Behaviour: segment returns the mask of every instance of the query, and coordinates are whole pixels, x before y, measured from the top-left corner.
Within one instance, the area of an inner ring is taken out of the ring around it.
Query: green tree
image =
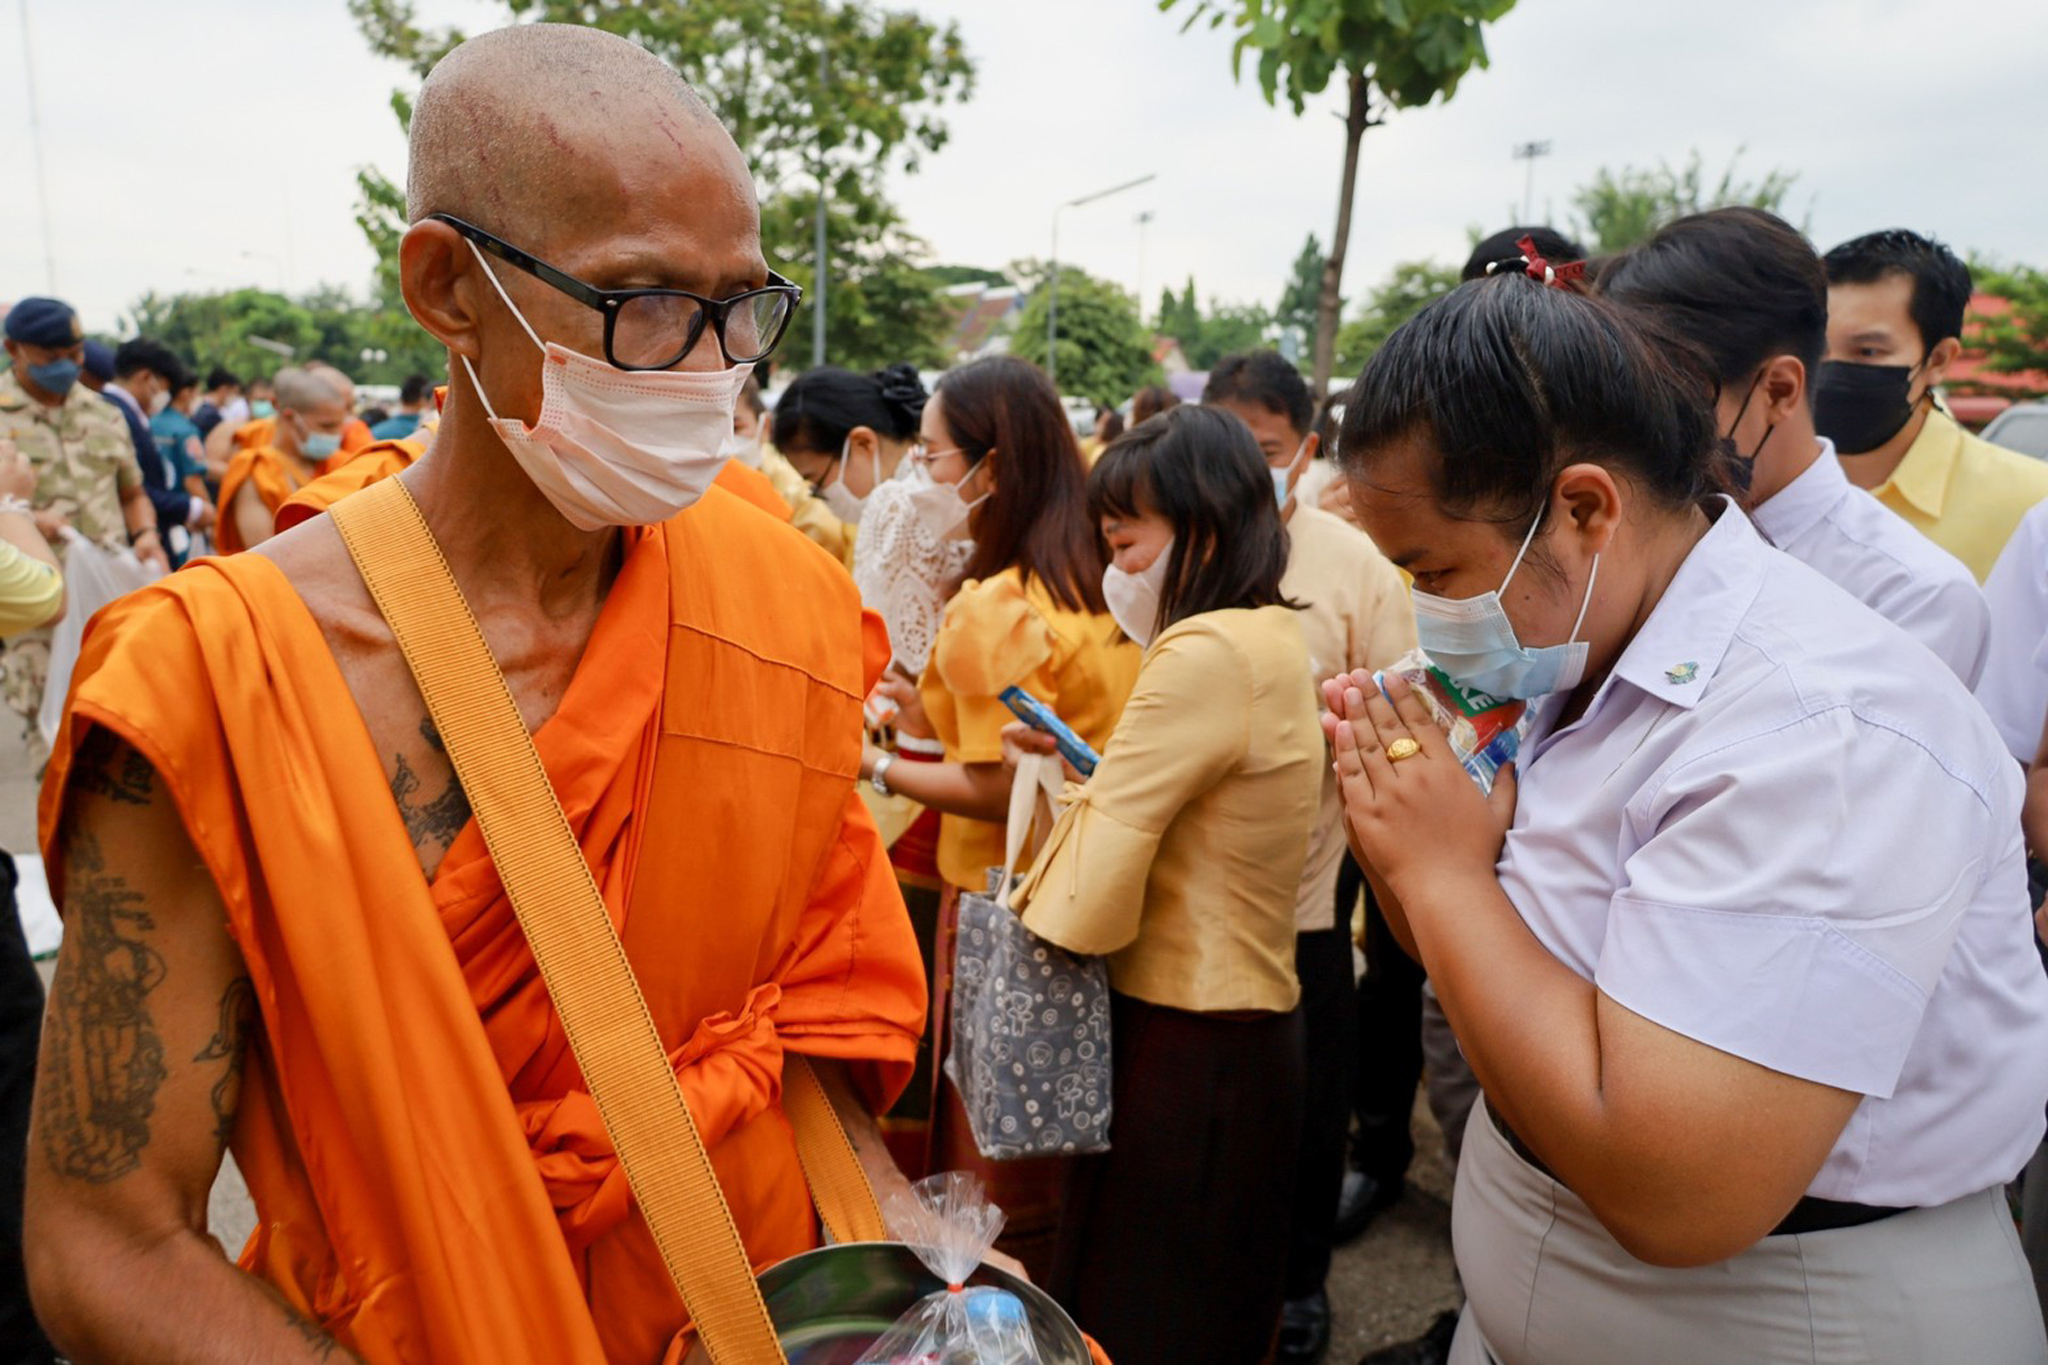
[[[1274,323],[1281,328],[1295,331],[1304,339],[1313,335],[1316,324],[1316,311],[1324,266],[1324,255],[1316,235],[1310,233],[1292,268],[1291,275],[1274,311]]]
[[[1458,286],[1459,270],[1431,261],[1416,261],[1397,264],[1386,279],[1369,293],[1358,315],[1341,329],[1337,340],[1335,363],[1339,375],[1354,377],[1394,330],[1430,303]]]
[[[928,252],[924,243],[906,231],[891,206],[850,183],[843,194],[833,195],[828,212],[828,238],[832,272],[827,311],[827,352],[832,364],[865,371],[900,361],[933,368],[946,363],[942,340],[949,322],[937,279],[917,263]],[[763,249],[788,278],[804,287],[808,298],[817,278],[812,197],[800,194],[775,197],[761,204]],[[807,303],[793,319],[777,363],[799,366],[809,357],[814,315]]]
[[[1228,355],[1264,347],[1273,321],[1271,314],[1261,305],[1225,305],[1212,300],[1210,311],[1202,317],[1193,338],[1181,338],[1183,355],[1194,370],[1209,370]]]
[[[1184,5],[1191,10],[1188,26],[1207,16],[1213,28],[1231,22],[1239,33],[1233,53],[1233,74],[1240,74],[1245,53],[1257,52],[1260,87],[1270,105],[1284,93],[1299,116],[1308,101],[1340,76],[1346,86],[1345,139],[1336,224],[1317,296],[1313,381],[1317,393],[1325,392],[1331,374],[1341,310],[1342,276],[1351,230],[1361,141],[1368,127],[1381,123],[1386,109],[1418,107],[1452,95],[1465,72],[1488,62],[1481,27],[1506,15],[1516,0],[1158,0],[1162,11]]]
[[[2010,306],[2004,313],[1974,313],[1971,319],[1977,326],[1972,349],[1981,349],[1986,357],[1986,368],[1994,372],[2048,375],[2048,273],[2025,265],[2006,270],[1979,266],[1975,269],[1977,288],[1982,293],[2007,300]]]
[[[764,208],[764,240],[773,236],[776,261],[806,262],[804,283],[815,283],[815,247],[805,235],[799,258],[794,223],[822,189],[828,204],[828,349],[847,344],[870,356],[901,346],[901,337],[851,339],[833,315],[844,302],[855,321],[880,317],[873,299],[885,294],[909,310],[914,330],[939,312],[935,282],[918,291],[908,239],[881,189],[891,170],[913,171],[948,139],[943,106],[971,95],[975,71],[956,27],[859,0],[504,0],[508,20],[582,23],[630,38],[665,60],[694,84],[723,119],[753,169]],[[413,0],[349,0],[349,11],[374,53],[403,63],[421,78],[464,37],[458,29],[421,27]],[[391,262],[405,222],[402,194],[375,170],[364,170],[359,218],[381,259]],[[402,124],[410,122],[410,97],[400,90],[391,103]],[[809,334],[808,304],[788,333],[794,342]]]
[[[438,374],[445,366],[445,353],[423,330],[411,325],[394,350],[383,330],[387,320],[375,306],[366,306],[338,287],[324,286],[296,300],[263,290],[246,289],[214,294],[145,295],[129,310],[134,332],[159,338],[202,372],[220,364],[244,378],[267,375],[286,365],[321,359],[361,382],[397,384],[409,373]],[[363,360],[364,351],[384,352],[384,360]]]
[[[1169,337],[1182,343],[1184,349],[1198,341],[1202,330],[1202,321],[1194,281],[1191,276],[1187,281],[1183,292],[1177,295],[1171,288],[1163,290],[1159,310],[1155,320],[1155,330],[1160,336]]]
[[[1715,183],[1707,183],[1700,152],[1695,148],[1681,170],[1663,162],[1653,169],[1623,167],[1618,173],[1604,168],[1572,197],[1578,215],[1576,229],[1587,250],[1602,255],[1628,249],[1676,218],[1717,207],[1750,206],[1778,213],[1797,175],[1774,169],[1756,183],[1736,179],[1741,153],[1737,152]]]
[[[1090,275],[1075,266],[1060,265],[1058,369],[1062,391],[1109,404],[1120,403],[1142,385],[1158,381],[1164,376],[1152,356],[1151,333],[1141,320],[1135,300],[1115,284]],[[1018,318],[1010,352],[1045,367],[1049,291],[1041,286],[1046,272],[1041,263],[1019,263],[1012,273],[1035,286]]]
[[[926,266],[924,272],[936,285],[942,288],[972,283],[996,287],[1007,286],[1012,282],[1003,271],[972,266],[949,264]]]

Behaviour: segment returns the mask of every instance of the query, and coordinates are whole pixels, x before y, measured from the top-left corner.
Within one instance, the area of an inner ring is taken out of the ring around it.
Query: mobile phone
[[[1053,737],[1060,756],[1084,777],[1091,777],[1099,761],[1099,755],[1061,720],[1045,703],[1018,687],[1013,686],[1000,693],[999,698],[1019,719],[1032,728]]]

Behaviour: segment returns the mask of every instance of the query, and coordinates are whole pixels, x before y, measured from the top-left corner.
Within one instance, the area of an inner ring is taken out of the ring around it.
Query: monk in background
[[[340,450],[340,433],[349,418],[343,395],[327,375],[289,367],[275,377],[277,413],[266,441],[238,444],[220,482],[217,546],[222,554],[237,553],[263,543],[274,534],[274,516],[288,498],[318,477],[321,466]]]
[[[108,608],[88,637],[41,801],[44,847],[68,924],[46,1026],[28,1174],[27,1247],[35,1305],[62,1352],[93,1360],[661,1363],[681,1358],[688,1326],[418,689],[330,519],[319,516],[247,554],[203,561]],[[756,1267],[814,1246],[819,1238],[781,1099],[785,1056],[812,1058],[882,1196],[901,1186],[872,1121],[909,1079],[926,1000],[917,947],[877,835],[855,791],[863,699],[888,651],[845,573],[794,529],[710,485],[731,420],[701,393],[734,392],[775,318],[750,304],[639,342],[667,375],[623,368],[597,309],[482,248],[509,242],[597,289],[670,288],[725,302],[769,285],[750,170],[717,120],[671,70],[638,46],[592,29],[531,24],[479,36],[450,53],[425,81],[411,126],[403,297],[453,360],[444,420],[427,454],[398,476],[419,506],[504,675],[611,913]],[[649,418],[631,480],[566,479],[564,470],[617,471],[621,451],[543,420],[543,369],[603,367],[604,384],[552,393],[548,407],[626,385]],[[205,1204],[225,1147],[248,1179],[260,1226],[235,1265],[207,1234]],[[686,377],[701,401],[662,412],[654,397]],[[676,294],[659,318],[692,323],[696,308]]]

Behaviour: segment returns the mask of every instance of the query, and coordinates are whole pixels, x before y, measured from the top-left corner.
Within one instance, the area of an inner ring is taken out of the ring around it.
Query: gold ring
[[[1414,738],[1402,737],[1390,744],[1386,751],[1389,761],[1398,762],[1415,756],[1421,752],[1421,745]]]

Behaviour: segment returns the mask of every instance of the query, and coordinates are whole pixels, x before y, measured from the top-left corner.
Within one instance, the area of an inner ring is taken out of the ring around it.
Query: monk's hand
[[[892,724],[898,734],[919,739],[936,739],[936,733],[929,720],[917,684],[892,667],[885,673],[875,689],[876,693],[894,704],[897,709]]]
[[[1408,906],[1431,900],[1430,885],[1493,873],[1513,809],[1512,778],[1496,804],[1490,804],[1453,754],[1447,737],[1403,679],[1390,678],[1384,694],[1363,669],[1324,684],[1329,713],[1324,718],[1342,794],[1347,829],[1357,855]]]
[[[887,752],[869,741],[864,740],[862,757],[860,762],[859,775],[862,780],[870,780],[876,765]]]
[[[1348,480],[1341,476],[1330,481],[1321,491],[1317,499],[1320,509],[1337,516],[1353,525],[1357,525],[1356,515],[1352,507]]]

